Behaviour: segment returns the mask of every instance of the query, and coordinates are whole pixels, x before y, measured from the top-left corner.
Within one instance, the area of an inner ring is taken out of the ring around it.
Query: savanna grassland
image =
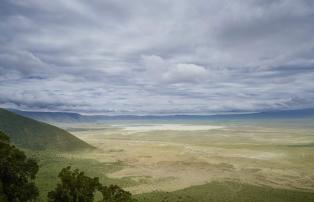
[[[33,152],[28,153],[39,159],[41,168],[36,181],[42,188],[42,197],[55,184],[58,171],[66,164],[84,170],[91,176],[99,176],[101,181],[105,183],[115,183],[136,195],[139,201],[314,201],[314,128],[297,124],[291,120],[279,123],[270,121],[252,122],[225,122],[221,121],[208,123],[203,122],[162,124],[158,123],[80,124],[62,125],[70,132],[91,145],[95,146],[99,150],[74,153],[62,153],[48,152],[37,154]]]

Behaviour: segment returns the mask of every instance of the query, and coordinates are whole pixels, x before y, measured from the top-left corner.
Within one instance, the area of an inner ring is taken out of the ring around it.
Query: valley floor
[[[260,192],[260,202],[263,198],[272,197],[267,201],[290,201],[288,200],[276,200],[276,198],[283,198],[289,192],[292,201],[312,201],[314,193],[314,132],[313,128],[295,127],[290,125],[250,123],[251,124],[217,122],[219,123],[149,124],[113,124],[109,125],[101,124],[63,126],[76,136],[97,147],[97,151],[89,152],[58,154],[58,158],[67,159],[74,162],[85,161],[95,162],[96,172],[92,172],[93,164],[87,168],[91,173],[103,176],[103,181],[117,183],[138,196],[140,201],[145,201],[145,197],[151,197],[151,201],[196,201],[188,197],[198,197],[198,201],[207,201],[212,198],[216,201],[230,201],[238,197],[237,201],[253,201],[246,199],[244,195],[253,196]],[[231,198],[223,200],[224,194],[221,190],[225,190]],[[219,192],[215,193],[214,187],[220,187]],[[218,193],[222,194],[220,198],[216,198]],[[203,199],[199,198],[198,194],[202,195]],[[247,193],[250,189],[252,193]]]
[[[99,152],[79,154],[80,158],[94,159],[103,162],[119,162],[125,165],[122,169],[107,175],[111,178],[130,178],[138,183],[134,186],[128,187],[128,190],[134,193],[141,193],[155,191],[173,191],[214,181],[224,181],[229,180],[258,185],[265,185],[277,188],[296,189],[314,191],[314,144],[314,135],[311,129],[248,125],[238,124],[226,124],[220,123],[216,125],[178,124],[166,124],[158,125],[154,124],[142,126],[136,125],[120,125],[110,126],[98,125],[88,130],[86,125],[85,130],[73,132],[78,137],[100,149]]]

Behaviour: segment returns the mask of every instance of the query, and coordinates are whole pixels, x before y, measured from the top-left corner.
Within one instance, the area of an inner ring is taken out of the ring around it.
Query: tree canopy
[[[77,168],[73,171],[72,172],[71,167],[67,167],[62,169],[58,176],[60,178],[61,182],[57,184],[57,186],[54,191],[49,192],[48,195],[48,201],[53,202],[61,201],[68,202],[92,202],[94,198],[94,192],[98,189],[99,185],[99,181],[98,178],[91,178],[87,176],[85,176],[84,172],[80,172]]]
[[[13,201],[22,202],[31,201],[36,199],[38,195],[38,190],[34,182],[35,177],[38,171],[38,166],[36,161],[32,159],[26,157],[24,153],[11,144],[8,136],[0,131],[0,201]]]
[[[124,190],[119,187],[120,186],[114,185],[110,185],[109,187],[105,186],[102,186],[99,191],[102,193],[103,198],[101,202],[132,202],[137,200],[133,199],[131,193]]]
[[[93,202],[95,193],[98,191],[102,194],[102,200],[99,202],[133,202],[132,196],[130,192],[125,191],[116,185],[104,186],[100,183],[97,177],[93,178],[86,176],[84,172],[79,171],[78,169],[72,170],[70,166],[62,169],[58,176],[60,178],[60,182],[59,182],[54,190],[48,193],[48,201],[51,202]]]

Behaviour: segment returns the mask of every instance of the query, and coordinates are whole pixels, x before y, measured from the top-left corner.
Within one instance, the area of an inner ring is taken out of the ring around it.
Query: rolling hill
[[[93,149],[94,147],[79,139],[68,132],[55,126],[34,120],[14,113],[4,109],[0,109],[0,130],[6,133],[14,144],[20,147],[35,150],[51,150],[70,151],[88,149]]]

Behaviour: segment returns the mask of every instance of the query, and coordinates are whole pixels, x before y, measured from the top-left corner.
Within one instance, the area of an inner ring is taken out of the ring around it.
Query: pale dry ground
[[[145,132],[158,131],[163,131],[167,130],[176,131],[193,131],[208,130],[219,129],[223,128],[223,126],[205,125],[196,125],[178,124],[152,124],[148,125],[124,125],[126,126],[120,125],[113,125],[113,127],[117,126],[118,127],[123,127],[124,132],[131,133]]]
[[[138,183],[126,188],[133,193],[141,193],[159,190],[166,191],[173,191],[191,186],[204,184],[211,181],[228,180],[233,180],[250,183],[284,188],[309,190],[314,191],[314,146],[310,144],[314,142],[314,134],[312,129],[273,127],[266,127],[235,125],[190,125],[186,124],[138,125],[117,125],[111,126],[97,124],[99,125],[82,125],[78,128],[72,128],[70,132],[101,150],[91,153],[83,153],[76,156],[80,158],[91,158],[103,162],[121,162],[125,165],[123,169],[113,173],[107,173],[108,177],[117,178],[129,177]]]

